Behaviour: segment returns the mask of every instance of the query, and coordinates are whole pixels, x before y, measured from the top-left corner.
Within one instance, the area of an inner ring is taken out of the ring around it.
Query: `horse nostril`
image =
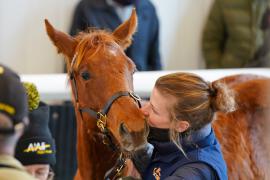
[[[119,129],[120,134],[122,135],[129,134],[129,133],[128,129],[124,123],[121,123]]]

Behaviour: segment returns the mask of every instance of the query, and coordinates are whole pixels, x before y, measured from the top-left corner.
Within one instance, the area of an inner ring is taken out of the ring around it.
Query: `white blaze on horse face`
[[[112,46],[110,46],[110,48],[108,50],[108,54],[111,56],[116,57],[118,53],[117,54],[118,51],[116,50],[118,49]]]

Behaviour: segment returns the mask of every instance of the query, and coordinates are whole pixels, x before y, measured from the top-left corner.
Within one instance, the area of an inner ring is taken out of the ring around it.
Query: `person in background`
[[[218,83],[208,83],[200,77],[194,74],[188,73],[174,73],[160,77],[156,82],[149,101],[142,109],[147,119],[150,129],[148,140],[149,145],[147,149],[135,152],[132,159],[135,166],[141,174],[142,179],[171,180],[181,179],[190,180],[213,180],[218,179],[223,180],[227,180],[227,168],[221,152],[220,145],[211,126],[217,111],[230,112],[236,110],[236,105],[233,91],[228,89],[224,84]],[[134,179],[130,177],[124,177],[125,180]],[[149,152],[151,145],[153,146],[153,150]]]
[[[159,47],[159,22],[154,5],[152,4],[150,0],[81,0],[77,6],[74,15],[70,32],[71,35],[76,35],[78,32],[87,30],[90,27],[94,27],[104,29],[112,30],[118,27],[123,21],[127,20],[130,15],[133,8],[135,7],[138,17],[138,28],[136,33],[133,38],[133,43],[126,51],[127,56],[133,60],[136,66],[139,71],[161,70],[162,66],[160,58]]]
[[[257,61],[252,61],[249,65],[249,66],[254,67],[270,67],[270,60],[269,56],[270,46],[270,8],[269,5],[262,19],[261,29],[263,30],[265,35],[263,36],[265,37],[264,40],[263,45],[259,47],[259,48],[256,52],[254,58]]]
[[[30,121],[29,126],[19,140],[16,147],[15,156],[25,167],[27,171],[39,180],[47,180],[53,178],[53,173],[51,167],[55,165],[56,161],[55,152],[55,143],[53,138],[49,129],[49,107],[43,102],[39,102],[39,95],[37,90],[34,84],[28,83],[24,83],[25,87],[28,89],[29,118]]]
[[[28,123],[27,95],[18,75],[13,71],[4,65],[0,64],[0,120],[0,180],[35,180],[31,175],[30,176],[19,161],[14,158],[14,153],[16,144],[23,132]]]
[[[270,23],[263,19],[269,19],[269,14],[267,10],[269,11],[270,0],[237,0],[233,1],[227,0],[215,0],[211,10],[203,33],[202,48],[205,61],[207,68],[232,68],[255,67],[264,67],[269,65],[270,57],[270,49],[266,47],[265,41],[267,40],[267,35],[264,23]],[[268,16],[267,18],[263,16]]]

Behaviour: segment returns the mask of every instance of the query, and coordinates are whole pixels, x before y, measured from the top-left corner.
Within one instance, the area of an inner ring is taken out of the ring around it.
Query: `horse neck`
[[[95,135],[98,133],[94,130],[86,128],[83,121],[82,121],[80,116],[78,112],[77,114],[77,145],[78,165],[78,169],[80,178],[78,179],[91,180],[98,180],[102,179],[107,171],[113,166],[116,161],[117,154],[113,153],[107,146],[103,144],[101,139]],[[90,119],[84,120],[87,121],[95,121],[91,119]]]

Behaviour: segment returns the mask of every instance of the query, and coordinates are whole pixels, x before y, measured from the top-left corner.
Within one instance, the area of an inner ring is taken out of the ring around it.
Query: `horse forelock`
[[[88,52],[91,51],[92,51],[90,57],[88,57],[89,59],[97,54],[101,50],[103,49],[104,50],[106,46],[110,46],[116,49],[121,47],[115,42],[115,40],[112,35],[108,32],[104,30],[97,30],[95,29],[89,32],[82,32],[77,35],[76,38],[79,43],[78,44],[75,51],[76,52],[74,56],[76,55],[76,61],[74,65],[74,69],[76,70],[79,66]]]

